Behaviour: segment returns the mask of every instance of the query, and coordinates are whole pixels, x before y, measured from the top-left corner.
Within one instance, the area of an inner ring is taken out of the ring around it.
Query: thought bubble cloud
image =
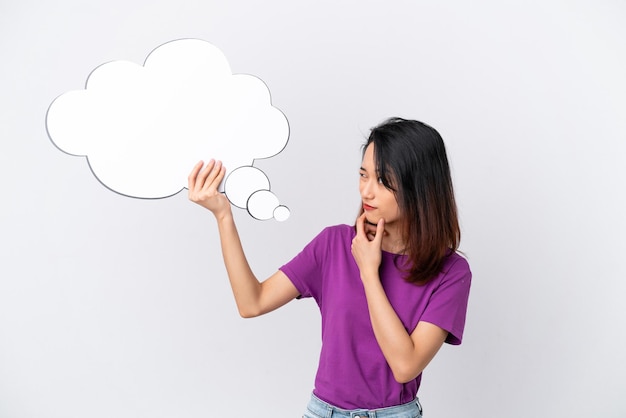
[[[143,66],[128,61],[113,61],[97,67],[89,76],[84,90],[67,92],[53,101],[47,112],[46,125],[49,137],[60,150],[72,155],[86,157],[92,172],[103,185],[116,192],[131,197],[156,199],[175,195],[186,187],[188,174],[198,160],[214,158],[222,161],[229,177],[240,167],[247,168],[237,175],[226,195],[235,206],[246,207],[251,195],[260,190],[269,191],[269,181],[263,172],[253,167],[254,160],[275,156],[283,150],[289,138],[289,127],[285,115],[272,105],[268,88],[259,78],[244,74],[233,74],[223,53],[210,43],[195,38],[168,42],[150,53]],[[267,185],[248,184],[248,174],[255,183],[260,179],[258,172],[267,179]],[[284,210],[279,217],[284,218]]]

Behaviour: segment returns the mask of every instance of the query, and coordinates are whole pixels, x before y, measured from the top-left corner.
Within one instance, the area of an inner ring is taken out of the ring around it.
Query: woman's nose
[[[361,194],[362,198],[369,198],[373,197],[373,188],[371,182],[369,180],[365,182],[364,183],[361,188]]]

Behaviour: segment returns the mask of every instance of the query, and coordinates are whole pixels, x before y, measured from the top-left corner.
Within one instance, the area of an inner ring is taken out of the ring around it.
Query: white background
[[[4,1],[0,5],[0,193],[0,418],[195,417],[233,416],[300,417],[312,387],[320,339],[318,309],[311,300],[295,302],[265,317],[248,321],[238,318],[221,261],[215,226],[210,214],[188,202],[184,192],[165,200],[130,199],[109,191],[93,177],[84,158],[67,155],[54,148],[45,131],[45,110],[56,96],[83,87],[89,72],[106,61],[123,59],[141,63],[152,49],[170,40],[189,37],[205,39],[223,50],[234,72],[253,74],[268,83],[274,105],[287,115],[292,133],[286,149],[276,157],[256,162],[272,180],[272,191],[291,209],[291,218],[284,223],[254,221],[244,210],[234,209],[251,265],[261,278],[273,273],[326,225],[353,222],[358,206],[357,180],[360,146],[370,127],[391,115],[420,119],[436,127],[445,139],[452,165],[463,228],[463,247],[474,274],[465,339],[461,347],[445,347],[425,372],[420,394],[427,417],[625,417],[626,336],[624,237],[626,230],[626,4],[621,1],[321,1],[102,0]]]

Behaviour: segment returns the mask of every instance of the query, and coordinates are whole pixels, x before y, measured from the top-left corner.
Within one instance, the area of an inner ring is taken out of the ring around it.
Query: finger
[[[378,225],[369,223],[366,218],[364,225],[365,229],[366,235],[371,242],[375,236],[376,232],[376,228],[377,226]]]
[[[221,165],[221,169],[216,179],[218,186],[224,180],[226,172],[226,167],[223,165]]]
[[[207,177],[203,186],[203,190],[208,190],[213,189],[217,190],[218,185],[219,185],[224,174],[224,168],[221,161],[215,161],[213,166],[210,172]]]
[[[226,168],[222,164],[220,161],[218,161],[219,167],[216,165],[210,177],[207,181],[208,184],[210,180],[210,183],[207,189],[213,188],[216,192],[222,182],[225,177],[226,172]]]
[[[197,176],[201,169],[204,164],[204,162],[203,161],[199,161],[194,167],[190,173],[188,177],[188,190],[192,191],[195,186]]]
[[[195,187],[196,191],[197,191],[201,190],[204,186],[205,183],[215,164],[215,160],[211,159],[198,174],[196,180]]]
[[[365,226],[365,213],[364,213],[358,217],[356,223],[356,233],[358,237],[366,237]]]
[[[384,233],[384,228],[385,222],[383,218],[380,218],[377,224],[376,228],[376,232],[373,241],[379,245],[380,246],[382,246],[382,240]]]

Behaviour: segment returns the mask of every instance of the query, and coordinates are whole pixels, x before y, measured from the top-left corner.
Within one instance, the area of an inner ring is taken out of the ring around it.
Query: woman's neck
[[[385,229],[382,242],[382,250],[386,252],[397,254],[402,254],[406,251],[406,246],[400,229],[395,225],[385,225]]]

